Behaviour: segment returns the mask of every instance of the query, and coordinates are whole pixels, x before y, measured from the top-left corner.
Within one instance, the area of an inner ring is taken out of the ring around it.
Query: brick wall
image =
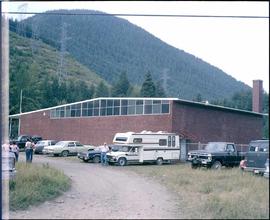
[[[116,132],[125,132],[130,131],[139,132],[143,130],[159,131],[161,130],[170,132],[172,127],[171,114],[161,115],[152,115],[130,116],[114,116],[100,117],[78,118],[52,119],[49,118],[49,112],[47,112],[43,115],[44,112],[37,112],[22,116],[21,123],[21,134],[40,135],[45,139],[68,140],[77,140],[84,144],[102,145],[104,142],[111,143]]]
[[[190,104],[185,103],[175,102],[172,107],[173,115],[172,122],[173,120],[172,132],[187,134],[187,138],[192,140],[193,142],[197,142],[206,143],[210,141],[220,141],[233,142],[239,144],[246,144],[255,139],[261,139],[262,137],[263,121],[262,116],[258,116],[250,114],[218,109],[209,106],[205,106]]]

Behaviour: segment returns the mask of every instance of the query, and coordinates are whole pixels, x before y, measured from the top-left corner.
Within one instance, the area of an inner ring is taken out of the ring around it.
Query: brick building
[[[263,115],[257,111],[262,108],[254,105],[254,111],[247,111],[218,106],[207,103],[189,101],[175,98],[141,98],[99,98],[77,102],[10,116],[10,120],[20,119],[20,134],[40,135],[45,139],[68,140],[77,140],[84,144],[88,144],[99,145],[105,142],[111,143],[115,133],[128,131],[139,132],[143,130],[175,132],[181,136],[181,143],[192,142],[226,141],[241,144],[247,144],[252,140],[262,138],[263,128]],[[261,84],[260,83],[252,93],[259,93],[253,96],[257,104],[261,104]],[[254,81],[255,85],[259,81]]]

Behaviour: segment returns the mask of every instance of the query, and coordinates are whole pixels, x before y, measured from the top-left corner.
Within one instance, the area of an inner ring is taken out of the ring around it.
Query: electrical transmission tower
[[[25,19],[26,15],[27,14],[23,14],[28,11],[27,10],[28,4],[26,3],[22,3],[24,4],[19,5],[17,9],[20,13],[21,11],[21,14],[19,14],[18,19],[19,21],[16,32],[18,32],[16,33],[22,36],[26,36],[25,26],[24,22],[20,22]]]
[[[65,57],[66,53],[66,43],[69,38],[68,36],[67,38],[67,23],[63,22],[61,29],[61,34],[60,47],[60,51],[59,53],[60,57],[58,67],[57,73],[58,75],[58,79],[59,83],[62,83],[63,79],[66,78],[67,74],[67,70]]]

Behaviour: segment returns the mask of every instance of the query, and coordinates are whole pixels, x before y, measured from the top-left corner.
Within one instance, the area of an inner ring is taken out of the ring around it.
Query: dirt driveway
[[[179,215],[180,210],[177,210],[176,203],[176,198],[164,187],[148,179],[142,177],[126,169],[126,167],[112,166],[102,166],[101,164],[85,163],[76,158],[72,158],[50,157],[42,155],[34,155],[33,163],[49,163],[49,165],[64,171],[64,173],[72,179],[72,185],[71,189],[58,198],[44,203],[38,206],[33,206],[25,211],[10,212],[10,219],[60,219],[73,219],[77,218],[84,219],[127,219],[160,218],[172,219]]]

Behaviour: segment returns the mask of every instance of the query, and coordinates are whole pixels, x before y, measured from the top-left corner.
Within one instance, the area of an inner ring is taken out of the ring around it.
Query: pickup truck
[[[199,150],[189,151],[187,161],[191,163],[191,167],[193,168],[204,167],[215,169],[219,169],[223,166],[229,167],[238,166],[239,166],[240,161],[244,158],[245,154],[244,152],[238,152],[234,143],[224,142],[209,142],[206,146],[204,150]]]
[[[36,135],[34,136],[26,135],[22,135],[18,137],[17,140],[14,140],[19,148],[20,150],[25,148],[25,143],[28,141],[26,140],[30,140],[32,141],[36,144],[38,141],[42,140],[42,137]]]

